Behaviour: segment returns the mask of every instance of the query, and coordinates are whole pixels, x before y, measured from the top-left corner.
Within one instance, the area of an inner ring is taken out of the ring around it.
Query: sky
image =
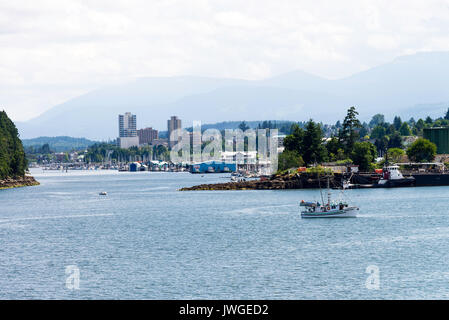
[[[449,51],[449,0],[338,0],[315,0],[311,1],[293,0],[227,0],[221,1],[187,0],[90,0],[86,1],[74,0],[0,0],[0,109],[4,109],[14,120],[24,121],[35,117],[54,106],[79,95],[111,84],[129,81],[137,77],[190,75],[250,79],[261,79],[296,70],[301,70],[330,79],[342,78],[390,61],[399,56],[426,51]]]

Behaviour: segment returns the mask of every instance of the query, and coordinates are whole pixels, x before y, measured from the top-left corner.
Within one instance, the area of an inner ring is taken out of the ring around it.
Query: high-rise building
[[[133,137],[137,136],[136,125],[136,115],[134,115],[129,112],[128,112],[123,115],[119,115],[119,137]]]
[[[140,145],[145,144],[152,144],[153,141],[158,139],[158,130],[156,130],[150,127],[151,128],[148,128],[137,130],[137,134],[139,138],[139,143]]]
[[[119,133],[118,144],[120,148],[129,148],[133,146],[139,146],[139,139],[137,135],[136,124],[136,116],[128,112],[123,115],[119,115]]]
[[[174,145],[178,142],[178,138],[176,137],[175,136],[173,140],[172,139],[171,135],[174,130],[181,129],[182,127],[182,123],[180,119],[179,120],[177,116],[172,116],[167,122],[168,135],[169,145],[170,147]]]

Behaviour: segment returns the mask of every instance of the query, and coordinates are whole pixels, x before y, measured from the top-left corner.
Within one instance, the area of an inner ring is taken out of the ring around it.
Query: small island
[[[27,167],[27,162],[23,146],[19,136],[18,131],[14,123],[10,120],[5,111],[1,111],[0,114],[0,189],[39,185],[39,183],[32,176],[26,175]]]

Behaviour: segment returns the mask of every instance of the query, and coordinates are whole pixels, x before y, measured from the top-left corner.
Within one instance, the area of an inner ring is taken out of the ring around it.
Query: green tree
[[[388,148],[402,148],[402,139],[401,135],[397,132],[393,133],[395,134],[390,135],[388,143]]]
[[[296,168],[300,167],[304,165],[304,162],[302,158],[297,151],[292,151],[286,150],[280,154],[278,158],[278,169],[280,170],[284,170],[292,168]]]
[[[408,157],[411,161],[418,162],[429,162],[434,160],[436,153],[437,148],[435,144],[424,138],[419,138],[408,148],[406,152]]]
[[[385,154],[388,148],[389,138],[386,136],[384,136],[384,137],[375,141],[375,145],[377,149],[379,155],[382,156]]]
[[[408,126],[407,122],[403,122],[399,130],[400,134],[403,136],[409,136],[411,135],[411,131],[409,125]]]
[[[302,153],[302,157],[306,164],[319,163],[324,162],[327,158],[327,151],[323,143],[323,133],[320,125],[316,123],[311,120],[306,124],[306,131],[304,132],[304,136],[301,147]]]
[[[396,129],[394,125],[392,124],[388,126],[387,126],[386,130],[386,134],[389,135],[391,135],[395,133],[396,131]]]
[[[53,153],[53,150],[52,152],[48,143],[47,143],[43,145],[42,146],[40,149],[40,153],[44,154],[48,154]]]
[[[361,128],[361,124],[357,117],[358,113],[353,105],[348,109],[347,114],[343,122],[342,128],[339,135],[340,142],[343,146],[346,154],[350,154],[353,148],[355,142],[359,139],[359,135],[356,129]]]
[[[27,168],[27,162],[24,149],[21,141],[19,137],[18,131],[13,122],[8,117],[5,111],[1,111],[0,114],[0,179],[4,179],[8,177],[16,178],[14,177],[24,176]]]
[[[417,121],[415,126],[418,132],[421,132],[425,126],[425,122],[421,119],[420,119]]]
[[[239,130],[240,128],[243,132],[249,129],[250,128],[246,123],[245,121],[241,122],[239,125]]]
[[[432,118],[429,116],[427,116],[425,120],[425,123],[428,124],[432,124],[433,122]]]
[[[405,152],[403,149],[397,148],[390,148],[389,150],[388,148],[387,155],[388,159],[393,162],[399,162],[401,159],[404,154],[405,156]]]
[[[373,128],[384,123],[385,123],[385,116],[382,114],[378,114],[374,115],[369,123],[369,125],[372,129]]]
[[[395,116],[394,121],[393,119],[393,124],[395,128],[395,130],[399,130],[402,124],[402,121],[400,117],[399,116]]]
[[[302,152],[302,144],[304,137],[304,130],[297,124],[293,124],[292,127],[291,131],[292,133],[284,138],[283,145],[284,143],[285,150],[298,152],[300,155]]]
[[[345,158],[343,148],[342,150],[341,145],[337,137],[332,137],[326,144],[325,146],[327,150],[328,155],[331,161],[335,161],[344,159]]]
[[[377,125],[372,131],[370,137],[373,139],[382,139],[386,134],[386,130],[383,126]]]
[[[355,165],[359,165],[359,171],[368,171],[372,168],[372,164],[377,156],[376,147],[372,143],[368,142],[355,142],[353,150],[351,153],[351,159]]]

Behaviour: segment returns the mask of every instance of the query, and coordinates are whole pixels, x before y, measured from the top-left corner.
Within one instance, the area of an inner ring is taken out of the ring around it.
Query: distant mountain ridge
[[[65,136],[59,136],[55,137],[41,137],[30,139],[23,139],[22,142],[24,147],[40,147],[45,144],[48,144],[51,150],[57,152],[62,152],[67,151],[84,149],[96,143],[96,141],[89,140],[85,138],[77,138]]]
[[[166,120],[173,115],[177,115],[182,119],[184,128],[190,126],[195,119],[206,123],[214,123],[226,121],[253,121],[259,119],[274,119],[296,121],[306,121],[311,118],[327,123],[333,123],[343,118],[349,106],[355,105],[360,113],[361,119],[367,121],[374,113],[383,113],[389,118],[397,114],[404,118],[409,117],[441,116],[449,106],[449,91],[446,84],[449,71],[449,52],[430,52],[400,57],[389,63],[337,80],[329,80],[300,71],[295,71],[267,79],[258,81],[235,79],[223,79],[189,76],[161,78],[142,78],[123,85],[117,85],[97,90],[70,100],[51,109],[36,118],[29,121],[17,124],[22,138],[28,138],[38,136],[82,136],[94,140],[115,139],[118,131],[118,114],[129,111],[136,114],[138,128],[150,126],[160,130],[166,130]]]

